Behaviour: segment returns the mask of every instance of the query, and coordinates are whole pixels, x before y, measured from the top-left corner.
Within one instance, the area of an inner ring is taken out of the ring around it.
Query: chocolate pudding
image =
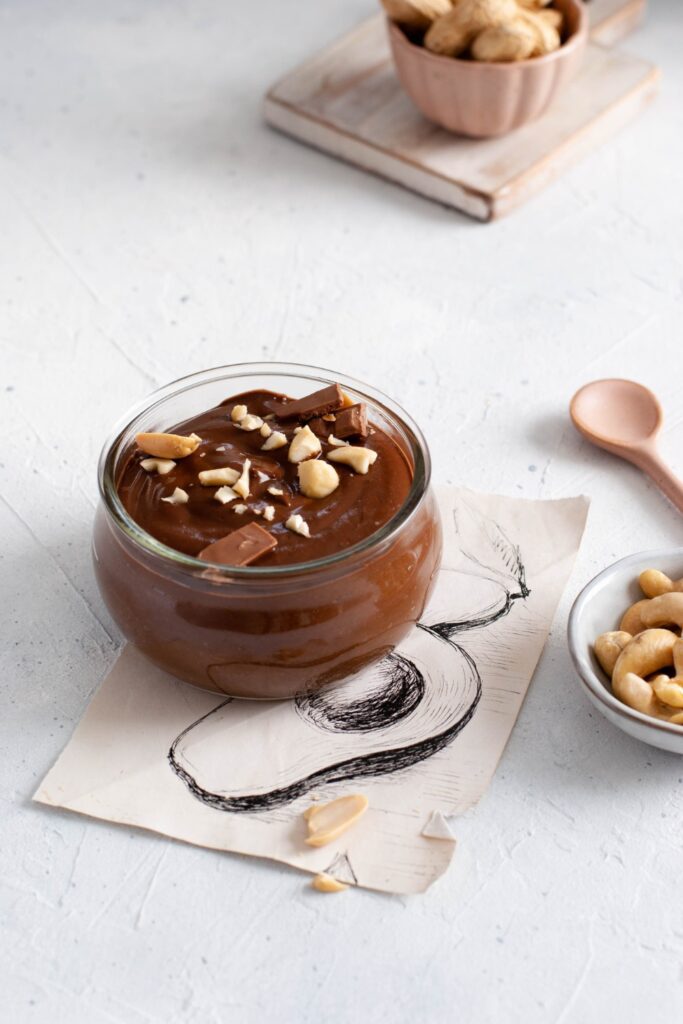
[[[242,375],[233,368],[199,374],[151,397],[149,408],[134,416],[105,451],[100,464],[101,501],[94,532],[94,560],[99,586],[110,610],[126,637],[157,665],[194,685],[233,696],[263,698],[289,697],[340,680],[389,652],[419,620],[439,566],[442,536],[436,504],[429,488],[429,456],[417,429],[396,406],[347,380],[331,385],[299,373],[296,385],[301,398],[289,397],[278,384],[290,384],[297,374],[262,364]]]
[[[263,390],[235,395],[218,406],[171,428],[171,435],[197,439],[189,454],[164,461],[149,455],[165,442],[163,434],[141,435],[120,476],[117,490],[128,513],[144,530],[176,551],[224,564],[241,564],[222,557],[220,547],[204,554],[205,549],[234,532],[256,522],[276,543],[264,541],[264,552],[249,562],[263,567],[301,563],[319,559],[355,546],[390,520],[403,505],[412,485],[412,473],[406,454],[382,428],[368,421],[364,403],[342,410],[343,393],[326,402],[313,396],[305,412],[287,412],[297,405],[288,397]],[[358,468],[337,459],[360,457]]]

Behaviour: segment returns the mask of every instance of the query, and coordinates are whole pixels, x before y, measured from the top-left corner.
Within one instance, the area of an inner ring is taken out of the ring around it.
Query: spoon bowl
[[[654,439],[661,428],[663,417],[661,405],[652,391],[637,382],[618,379],[609,379],[591,382],[580,389],[571,400],[570,413],[575,426],[591,442],[611,450],[615,448],[632,447]]]
[[[590,442],[632,463],[649,475],[657,485],[679,510],[683,512],[683,484],[663,461],[658,453],[656,440],[663,422],[662,407],[653,392],[637,382],[620,379],[606,379],[591,382],[583,386],[573,397],[570,404],[570,416],[577,429]]]

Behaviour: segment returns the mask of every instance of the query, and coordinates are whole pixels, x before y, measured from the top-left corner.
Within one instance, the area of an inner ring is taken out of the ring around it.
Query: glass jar
[[[424,438],[409,416],[386,396],[346,376],[296,364],[255,363],[222,367],[187,376],[157,391],[128,412],[103,450],[99,462],[100,502],[94,526],[93,555],[97,581],[106,604],[124,635],[150,660],[177,677],[205,689],[239,697],[267,699],[285,698],[337,681],[385,655],[407,635],[423,611],[440,564],[442,540],[438,510],[430,485],[430,457]],[[356,545],[315,561],[271,567],[213,566],[166,546],[147,533],[128,515],[117,493],[117,480],[138,432],[165,431],[239,393],[261,388],[299,398],[333,382],[338,382],[353,400],[367,403],[369,417],[398,442],[411,466],[414,480],[405,502],[391,520]]]

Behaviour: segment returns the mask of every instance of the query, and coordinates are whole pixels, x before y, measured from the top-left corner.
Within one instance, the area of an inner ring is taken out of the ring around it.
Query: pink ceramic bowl
[[[564,42],[559,49],[547,55],[513,63],[490,63],[437,55],[410,41],[399,25],[389,22],[389,38],[398,77],[406,91],[425,117],[452,132],[473,137],[489,137],[503,135],[542,115],[560,90],[578,69],[586,46],[588,18],[583,0],[554,0],[554,6],[565,14]]]

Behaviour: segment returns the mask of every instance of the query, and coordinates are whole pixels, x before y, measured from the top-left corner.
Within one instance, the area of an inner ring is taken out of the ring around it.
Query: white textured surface
[[[532,204],[499,224],[480,226],[271,134],[259,122],[260,95],[274,77],[373,10],[369,0],[320,5],[310,0],[268,0],[258,6],[201,1],[0,1],[0,336],[2,347],[2,717],[1,968],[3,1015],[14,1024],[216,1024],[224,1022],[462,1021],[587,1024],[617,1017],[624,1024],[679,1021],[683,1010],[683,927],[680,884],[683,763],[630,740],[593,713],[572,675],[563,635],[570,593],[611,559],[638,549],[681,542],[682,520],[635,472],[581,445],[564,412],[572,390],[588,378],[613,374],[639,377],[659,392],[668,412],[665,452],[683,473],[681,307],[683,303],[682,4],[654,2],[649,25],[627,44],[665,67],[664,93],[653,109]],[[289,358],[336,366],[382,385],[424,422],[440,479],[526,496],[590,493],[594,503],[584,550],[539,671],[497,776],[480,806],[454,825],[461,843],[450,874],[424,898],[392,899],[356,891],[329,898],[307,891],[298,873],[31,806],[30,794],[65,742],[120,642],[96,592],[89,564],[88,534],[95,498],[94,462],[101,441],[121,410],[156,384],[205,365],[263,357]]]

